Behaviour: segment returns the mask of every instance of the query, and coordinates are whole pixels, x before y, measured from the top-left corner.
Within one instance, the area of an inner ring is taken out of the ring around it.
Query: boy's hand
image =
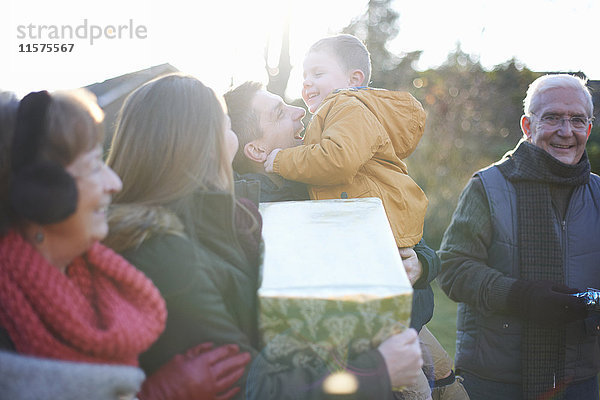
[[[273,173],[273,168],[274,160],[277,154],[277,153],[282,149],[278,148],[272,151],[267,157],[266,161],[264,163],[265,172],[269,173]]]
[[[413,248],[408,247],[406,248],[399,248],[399,253],[402,259],[403,264],[412,287],[416,283],[421,276],[422,272],[422,264],[418,258],[416,253]]]

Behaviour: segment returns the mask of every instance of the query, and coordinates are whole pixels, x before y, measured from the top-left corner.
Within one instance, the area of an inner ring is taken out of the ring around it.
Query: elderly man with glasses
[[[600,288],[600,178],[591,172],[585,147],[592,128],[593,102],[585,80],[566,74],[541,76],[530,85],[524,103],[524,113],[520,122],[524,138],[498,162],[476,173],[468,183],[460,197],[451,222],[444,235],[439,252],[443,270],[438,278],[440,285],[450,298],[458,302],[456,367],[472,400],[483,399],[599,399],[598,374],[600,367],[600,318],[573,294],[592,288]]]

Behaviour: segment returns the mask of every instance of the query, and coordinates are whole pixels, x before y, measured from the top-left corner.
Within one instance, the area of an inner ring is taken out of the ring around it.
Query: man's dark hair
[[[238,137],[239,147],[237,152],[233,161],[233,168],[239,173],[243,173],[253,172],[252,167],[252,161],[247,158],[244,153],[244,148],[246,144],[256,139],[260,138],[263,134],[260,128],[259,120],[252,107],[252,101],[257,92],[263,89],[263,85],[258,82],[248,81],[224,94],[224,98],[227,105],[228,113],[231,120],[231,127]]]

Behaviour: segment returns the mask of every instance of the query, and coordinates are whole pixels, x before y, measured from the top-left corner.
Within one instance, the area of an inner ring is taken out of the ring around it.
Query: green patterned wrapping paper
[[[261,204],[260,209],[263,219],[263,234],[265,242],[265,256],[263,266],[263,281],[259,293],[260,302],[259,325],[264,347],[262,354],[277,368],[284,369],[293,366],[326,366],[332,371],[344,369],[348,359],[361,352],[376,347],[388,337],[407,328],[410,321],[412,290],[405,272],[380,200],[375,198],[362,199],[269,203]]]
[[[338,300],[270,297],[261,297],[260,329],[265,346],[263,352],[266,359],[282,366],[312,366],[316,367],[326,365],[331,371],[343,369],[348,359],[361,352],[376,347],[389,336],[402,331],[409,325],[411,306],[411,295],[403,295],[361,302]]]

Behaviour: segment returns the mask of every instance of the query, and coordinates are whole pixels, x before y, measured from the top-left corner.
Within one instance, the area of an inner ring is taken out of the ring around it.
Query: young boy
[[[393,232],[398,248],[413,247],[422,237],[424,218],[428,201],[422,190],[407,174],[407,168],[402,160],[413,152],[423,133],[425,122],[425,113],[420,103],[407,92],[398,92],[364,87],[370,79],[371,68],[369,52],[362,42],[352,35],[339,35],[318,40],[309,50],[304,61],[304,84],[302,96],[313,117],[306,130],[304,144],[293,148],[273,150],[265,162],[265,171],[276,173],[287,179],[307,183],[311,199],[377,197],[381,199]]]

